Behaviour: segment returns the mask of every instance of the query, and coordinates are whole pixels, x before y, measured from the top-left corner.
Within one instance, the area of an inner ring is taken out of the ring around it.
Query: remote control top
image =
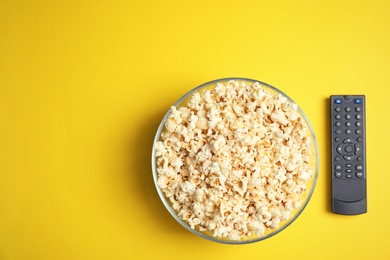
[[[366,123],[365,118],[365,96],[361,95],[334,95],[330,97],[331,107],[331,153],[332,211],[341,214],[350,215],[361,214],[367,212],[366,183],[366,138],[365,127]]]

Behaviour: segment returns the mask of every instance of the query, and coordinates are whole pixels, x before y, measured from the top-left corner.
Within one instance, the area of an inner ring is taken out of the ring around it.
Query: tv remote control
[[[331,131],[331,161],[332,211],[339,214],[350,215],[362,214],[367,212],[366,170],[366,146],[365,95],[333,95],[330,97]]]

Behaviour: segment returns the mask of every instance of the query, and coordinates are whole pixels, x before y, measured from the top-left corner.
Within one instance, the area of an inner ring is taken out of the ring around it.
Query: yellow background
[[[283,259],[389,259],[390,176],[389,172],[390,28],[390,1],[380,1],[163,1],[28,1],[0,0],[0,259]],[[300,217],[289,227],[277,235],[261,242],[240,246],[218,244],[193,235],[178,224],[165,209],[154,188],[150,163],[152,141],[158,125],[170,105],[190,89],[207,81],[230,76],[248,77],[266,82],[282,90],[298,103],[310,120],[317,135],[321,162],[318,183],[312,199]],[[332,94],[366,94],[367,102],[368,214],[347,217],[330,213],[330,190],[328,97]]]

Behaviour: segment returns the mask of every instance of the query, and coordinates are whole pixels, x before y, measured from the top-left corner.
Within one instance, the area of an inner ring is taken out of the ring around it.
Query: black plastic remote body
[[[367,178],[366,151],[366,128],[365,95],[333,95],[330,97],[331,131],[331,179],[332,211],[339,214],[350,215],[362,214],[367,212],[367,195],[366,182]]]

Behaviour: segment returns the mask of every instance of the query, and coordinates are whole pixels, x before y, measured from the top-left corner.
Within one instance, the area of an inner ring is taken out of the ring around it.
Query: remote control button
[[[335,110],[337,112],[341,112],[342,108],[341,110],[341,107],[336,107]]]
[[[338,164],[335,165],[335,170],[337,171],[341,171],[342,169],[342,165]]]
[[[347,161],[352,161],[354,158],[354,156],[350,155],[344,155],[343,158]]]
[[[352,174],[346,174],[345,177],[348,178],[352,178]]]
[[[356,134],[361,135],[362,134],[362,130],[361,129],[357,129],[355,132]]]
[[[357,140],[359,142],[363,141],[362,140],[362,137],[358,137]]]
[[[339,178],[342,177],[342,172],[338,171],[335,172],[335,177]]]
[[[342,100],[340,99],[335,99],[335,104],[342,104]]]
[[[346,114],[345,117],[347,120],[351,119],[351,115],[350,114]]]
[[[354,149],[355,147],[354,151],[355,155],[356,155],[360,154],[362,149],[360,145],[356,143]]]
[[[357,159],[358,161],[362,161],[364,159],[362,157],[358,157]]]
[[[358,165],[357,164],[355,169],[358,171],[362,171],[363,170],[363,166],[359,164]]]
[[[354,140],[352,138],[348,137],[344,139],[343,142],[345,144],[349,143],[352,144],[354,143]]]
[[[341,115],[339,114],[338,114],[334,117],[338,120],[342,119],[341,118]]]
[[[348,175],[348,173],[352,173],[352,169],[346,169],[345,171]]]
[[[353,165],[350,163],[348,163],[344,166],[347,168],[352,168]]]
[[[339,162],[341,159],[339,156],[336,156],[335,159],[335,161]]]
[[[362,178],[363,176],[363,172],[359,172],[361,171],[357,172],[356,173],[356,177],[358,178]]]
[[[343,145],[341,144],[339,145],[338,145],[336,149],[339,154],[342,154],[343,152]]]
[[[340,129],[338,129],[334,132],[339,135],[342,133],[342,130]]]
[[[353,97],[354,96],[348,95],[344,95],[346,96],[343,96],[346,101],[348,102],[352,101]]]
[[[351,132],[351,130],[350,129],[346,129],[345,133],[349,135]]]
[[[353,146],[351,145],[347,145],[344,150],[345,150],[346,153],[351,154],[353,154],[351,153],[355,150]]]
[[[361,106],[360,108],[359,106],[355,108],[356,113],[357,112],[361,112]]]
[[[359,121],[355,123],[356,128],[357,127],[360,127],[361,126],[361,122]]]
[[[361,118],[361,115],[359,114],[358,114],[354,117],[358,120],[362,119]]]
[[[341,122],[337,121],[335,124],[336,127],[340,127],[341,126]]]
[[[340,142],[341,138],[340,140],[340,137],[335,137],[335,141],[338,142]]]
[[[355,99],[354,102],[356,104],[362,104],[362,99]]]
[[[351,122],[347,121],[345,124],[346,127],[350,127],[351,126]]]
[[[346,112],[350,112],[351,111],[351,107],[346,107],[345,110]]]

